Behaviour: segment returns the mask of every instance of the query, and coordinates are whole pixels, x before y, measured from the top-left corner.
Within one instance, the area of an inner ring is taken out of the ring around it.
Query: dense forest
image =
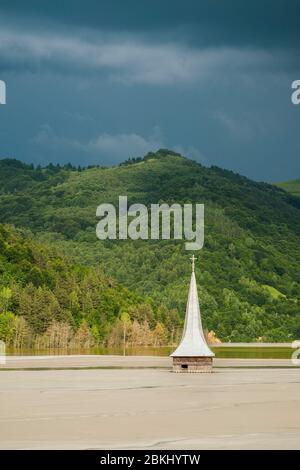
[[[96,209],[99,204],[109,202],[118,207],[118,195],[127,195],[129,204],[142,203],[149,207],[151,203],[205,203],[205,243],[203,249],[195,253],[198,258],[196,269],[204,327],[223,341],[287,341],[300,336],[299,292],[300,280],[300,198],[276,186],[255,182],[232,172],[215,167],[208,168],[168,150],[161,150],[138,159],[129,159],[119,166],[82,168],[54,165],[41,168],[8,159],[0,160],[0,217],[1,227],[0,264],[0,336],[17,341],[20,324],[28,331],[26,341],[44,344],[61,328],[68,329],[66,344],[81,344],[79,338],[87,336],[87,343],[120,344],[125,329],[132,344],[167,344],[177,340],[182,326],[190,274],[189,252],[185,250],[184,240],[97,240],[95,230],[97,222]]]
[[[35,242],[30,234],[7,225],[0,225],[0,338],[15,348],[35,347],[39,348],[72,347],[76,349],[102,344],[117,346],[122,344],[125,332],[127,345],[152,345],[156,346],[172,342],[177,339],[180,331],[180,319],[176,310],[169,310],[163,305],[155,307],[151,299],[143,298],[123,287],[114,280],[91,268],[76,265],[54,249]]]

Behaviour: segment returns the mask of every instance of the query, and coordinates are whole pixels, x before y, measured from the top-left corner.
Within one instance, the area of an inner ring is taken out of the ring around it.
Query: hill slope
[[[272,185],[257,183],[239,175],[215,167],[209,168],[168,151],[160,151],[137,162],[129,161],[120,167],[83,169],[50,167],[38,170],[27,168],[29,175],[28,182],[24,188],[3,186],[3,193],[0,197],[0,221],[31,228],[41,240],[53,243],[80,262],[100,268],[105,274],[115,277],[119,282],[142,295],[151,297],[156,306],[164,302],[169,308],[177,308],[183,317],[190,271],[188,260],[190,253],[185,250],[183,241],[98,241],[94,231],[98,220],[95,215],[96,207],[103,202],[110,202],[118,206],[118,195],[127,195],[129,204],[136,202],[147,204],[164,202],[191,203],[205,203],[205,247],[196,254],[199,258],[197,270],[205,326],[215,331],[221,339],[235,341],[248,341],[263,337],[270,341],[285,340],[300,336],[299,298],[300,276],[300,204],[299,199]],[[3,161],[0,167],[0,181],[8,162]]]
[[[135,338],[129,338],[133,344],[137,342],[146,344],[159,341],[165,325],[160,325],[160,335],[156,335],[157,311],[152,309],[151,303],[125,288],[112,279],[92,269],[75,264],[56,250],[34,241],[32,235],[9,226],[0,224],[0,339],[16,347],[34,346],[39,347],[65,347],[82,348],[109,341],[113,345],[118,345],[123,337],[122,326],[119,320],[121,312],[130,313],[132,324],[127,324],[127,334],[131,333],[133,327]],[[172,317],[175,328],[179,327],[177,312],[169,312],[165,309],[166,314]],[[168,341],[169,337],[166,331],[164,340]],[[143,324],[146,313],[147,325]],[[145,339],[145,332],[149,335]]]
[[[300,197],[300,181],[298,178],[297,180],[293,180],[285,182],[280,183],[276,183],[276,187],[277,186],[296,196]]]

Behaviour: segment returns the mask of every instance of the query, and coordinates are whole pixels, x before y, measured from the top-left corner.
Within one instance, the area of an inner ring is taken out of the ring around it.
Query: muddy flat
[[[140,449],[300,449],[300,369],[269,361],[268,366],[256,367],[252,360],[227,360],[211,374],[176,374],[169,372],[169,358],[129,358],[111,359],[107,357],[102,359],[100,366],[118,366],[118,362],[123,359],[122,368],[111,369],[29,370],[0,370],[0,448],[5,449]],[[88,358],[81,362],[78,358],[72,359],[73,366],[84,366]],[[27,359],[32,365],[41,359]],[[68,359],[61,358],[62,363]]]

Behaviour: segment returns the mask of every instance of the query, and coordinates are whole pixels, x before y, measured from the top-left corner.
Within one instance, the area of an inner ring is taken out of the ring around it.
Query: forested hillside
[[[151,328],[157,323],[167,329],[169,313],[157,314],[158,310],[176,312],[183,318],[190,273],[189,252],[185,250],[184,241],[158,241],[132,240],[100,241],[96,238],[95,228],[98,221],[95,214],[98,205],[108,201],[118,206],[118,195],[127,195],[129,204],[137,202],[149,205],[153,203],[205,203],[205,247],[195,254],[199,257],[196,268],[204,325],[221,339],[228,341],[253,341],[257,340],[282,341],[300,337],[299,293],[300,289],[300,199],[281,189],[264,183],[258,183],[236,174],[216,167],[207,168],[170,151],[161,150],[156,153],[151,153],[142,159],[130,160],[117,167],[103,168],[98,167],[82,169],[50,165],[46,168],[36,168],[11,160],[0,160],[0,221],[31,230],[40,243],[54,245],[73,259],[76,264],[91,266],[102,275],[118,280],[117,291],[124,286],[142,297],[142,302],[151,303],[156,320],[152,321]],[[97,324],[100,336],[107,337],[105,327]],[[110,325],[118,315],[107,320]]]
[[[151,301],[135,294],[123,287],[114,280],[93,269],[72,264],[68,259],[54,249],[35,242],[30,233],[25,233],[10,226],[0,224],[0,339],[4,340],[8,345],[20,348],[36,346],[37,348],[60,347],[84,348],[104,343],[113,346],[119,346],[123,339],[123,331],[125,327],[127,344],[138,345],[157,345],[172,341],[178,336],[180,323],[177,311],[168,311],[163,305],[154,309]]]

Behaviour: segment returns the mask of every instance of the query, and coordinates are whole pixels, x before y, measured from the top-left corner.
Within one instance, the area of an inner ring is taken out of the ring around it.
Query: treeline
[[[160,149],[156,152],[148,152],[145,156],[141,157],[132,157],[127,159],[119,164],[120,167],[139,163],[144,162],[155,159],[156,160],[162,159],[169,156],[184,158],[181,154],[171,150],[167,149]]]
[[[168,309],[163,305],[155,307],[150,300],[141,297],[125,288],[112,279],[93,269],[74,264],[55,250],[34,242],[31,237],[9,226],[0,225],[0,340],[5,341],[7,345],[17,348],[36,347],[36,348],[57,347],[83,348],[98,345],[118,345],[125,341],[132,345],[160,345],[172,343],[178,339],[182,324],[176,309]]]

